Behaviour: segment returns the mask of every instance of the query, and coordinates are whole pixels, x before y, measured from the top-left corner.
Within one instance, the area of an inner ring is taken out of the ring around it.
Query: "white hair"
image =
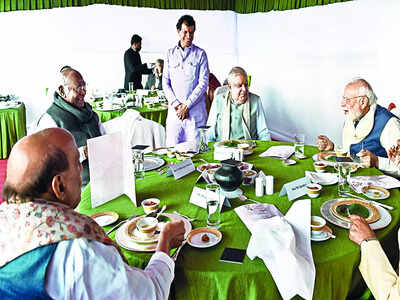
[[[350,84],[356,84],[359,86],[357,96],[365,96],[367,97],[369,101],[369,105],[375,104],[377,101],[377,97],[373,91],[371,85],[364,79],[360,77],[355,77],[357,78],[353,78],[349,83]]]
[[[246,79],[247,82],[247,74],[245,70],[241,67],[237,66],[232,68],[228,75],[228,83],[231,84],[234,78],[240,75],[243,75]]]

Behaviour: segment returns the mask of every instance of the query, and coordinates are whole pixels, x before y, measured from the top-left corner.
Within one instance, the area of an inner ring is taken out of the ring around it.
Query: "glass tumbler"
[[[141,179],[145,177],[144,164],[144,154],[142,150],[133,150],[133,158],[134,164],[135,178],[137,179]]]
[[[219,228],[221,220],[220,219],[220,205],[221,195],[220,186],[217,184],[211,183],[213,184],[207,184],[206,188],[206,192],[207,214],[207,225],[208,227]]]

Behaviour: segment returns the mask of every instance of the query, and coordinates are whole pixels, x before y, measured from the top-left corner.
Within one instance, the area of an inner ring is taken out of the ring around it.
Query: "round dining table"
[[[251,234],[233,209],[239,206],[253,203],[235,199],[230,200],[231,208],[226,207],[222,209],[220,230],[223,236],[221,242],[212,247],[200,249],[186,244],[181,251],[176,262],[175,276],[170,293],[170,299],[282,299],[272,276],[260,258],[251,260],[246,256],[242,264],[227,263],[219,260],[224,249],[229,248],[247,249]],[[206,226],[206,210],[188,202],[194,186],[205,188],[205,183],[195,184],[200,174],[197,170],[176,181],[173,176],[166,177],[165,173],[161,175],[156,171],[148,171],[143,179],[137,179],[135,183],[137,208],[126,195],[122,195],[96,208],[91,208],[91,195],[90,184],[83,190],[81,201],[77,209],[81,213],[89,215],[104,211],[116,211],[123,220],[134,214],[143,215],[143,208],[139,205],[143,200],[154,197],[161,199],[160,206],[167,205],[166,213],[178,212],[196,220],[192,222],[193,229]],[[333,300],[351,298],[357,298],[365,292],[366,287],[358,269],[360,261],[360,247],[348,239],[348,230],[327,222],[336,238],[318,242],[311,242],[312,250],[316,273],[313,299]],[[257,145],[253,154],[245,157],[245,161],[252,164],[257,171],[262,170],[265,174],[274,176],[274,194],[256,197],[254,186],[241,186],[244,195],[251,199],[275,205],[284,215],[294,203],[285,196],[279,196],[279,192],[285,183],[304,177],[306,170],[314,171],[312,156],[319,152],[315,146],[305,146],[305,159],[299,160],[295,158],[297,164],[286,166],[280,160],[273,158],[262,158],[258,155],[274,145],[286,145],[290,143],[256,141]],[[387,227],[376,231],[377,236],[392,263],[396,263],[398,252],[396,239],[400,214],[397,201],[400,194],[398,189],[390,189],[391,196],[383,202],[396,208],[390,212],[393,219]],[[323,187],[320,197],[311,200],[311,215],[321,216],[320,208],[324,202],[337,198],[337,184]],[[130,265],[141,268],[145,267],[153,253],[122,250]],[[200,158],[213,163],[213,150],[206,153],[191,158],[196,166],[203,163]],[[378,169],[358,169],[352,176],[366,176],[382,174]],[[115,231],[109,235],[115,241]],[[328,167],[328,172],[335,172],[334,168]],[[163,157],[168,162],[177,161]],[[308,199],[307,194],[298,199]],[[106,230],[110,229],[112,225],[103,227]],[[302,299],[298,295],[293,299]],[[286,257],[281,257],[283,262]]]
[[[14,108],[10,108],[0,109],[0,159],[6,159],[9,155],[14,144],[20,139],[26,135],[26,112],[24,103],[22,103]]]

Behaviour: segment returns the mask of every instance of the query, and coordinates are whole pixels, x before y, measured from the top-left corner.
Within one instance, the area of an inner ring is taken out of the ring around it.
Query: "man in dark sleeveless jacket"
[[[345,150],[352,155],[356,155],[360,157],[361,163],[364,167],[375,167],[391,175],[399,176],[399,169],[388,158],[387,152],[394,145],[400,137],[400,120],[385,108],[376,103],[377,98],[368,82],[358,77],[346,85],[341,102],[341,108],[343,109],[346,119],[343,129],[342,136],[342,145]],[[319,136],[317,139],[317,144],[320,150],[334,150],[334,143],[325,136]]]
[[[79,149],[81,162],[83,166],[82,175],[83,186],[87,185],[90,180],[89,168],[86,148],[87,140],[104,134],[104,128],[101,123],[97,114],[93,111],[91,106],[83,100],[86,94],[86,84],[80,73],[69,67],[61,69],[61,81],[56,92],[54,94],[54,100],[52,104],[47,110],[45,114],[39,120],[37,129],[40,130],[46,128],[57,127],[66,129],[72,134]]]
[[[57,128],[49,128],[21,139],[13,148],[8,161],[6,179],[3,189],[2,198],[6,200],[0,206],[0,299],[168,299],[170,286],[174,276],[174,261],[169,257],[170,249],[179,245],[183,241],[185,231],[183,221],[170,222],[162,229],[156,251],[144,270],[128,266],[118,247],[95,221],[89,217],[73,210],[80,201],[81,189],[81,179],[80,174],[82,166],[79,161],[79,152],[71,134],[65,130]]]

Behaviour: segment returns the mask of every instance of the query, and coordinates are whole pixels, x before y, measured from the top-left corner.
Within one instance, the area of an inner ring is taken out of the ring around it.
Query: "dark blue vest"
[[[372,129],[368,136],[367,136],[360,142],[356,144],[352,144],[350,147],[350,153],[352,156],[356,154],[361,151],[363,142],[363,148],[368,150],[377,156],[383,157],[387,157],[387,153],[385,149],[381,146],[380,139],[381,133],[383,129],[389,120],[393,117],[397,117],[385,108],[384,108],[379,105],[378,104],[375,113],[373,128]]]
[[[0,299],[4,300],[9,299],[33,299],[38,300],[51,299],[48,295],[45,289],[45,278],[47,266],[58,244],[56,243],[34,249],[11,261],[2,267],[0,269]]]

